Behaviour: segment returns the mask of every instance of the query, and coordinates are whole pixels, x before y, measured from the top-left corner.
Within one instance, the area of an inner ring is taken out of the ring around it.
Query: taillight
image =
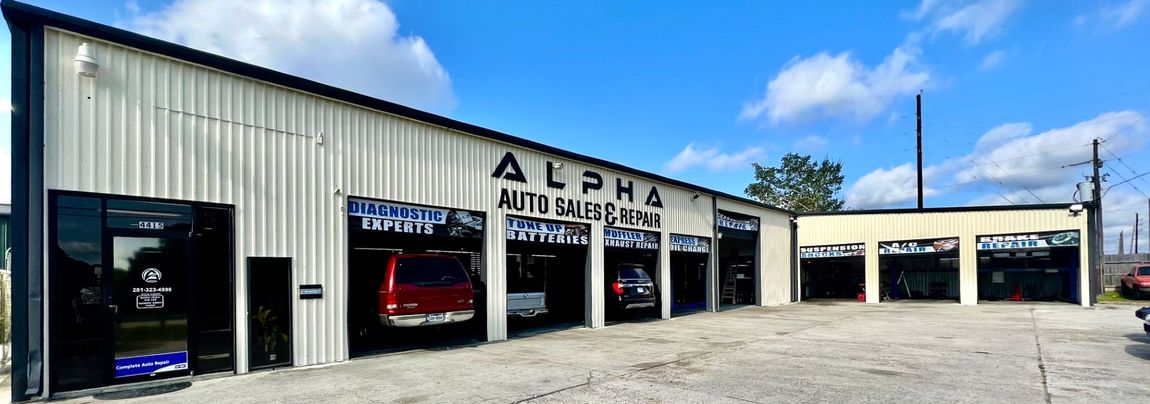
[[[383,299],[381,299],[383,304],[382,306],[387,310],[393,310],[398,309],[398,299],[397,294],[385,291],[381,291],[382,296],[383,294]]]
[[[615,283],[612,283],[612,288],[617,295],[622,295],[624,294],[624,290],[622,287],[621,283],[617,282],[613,282]]]

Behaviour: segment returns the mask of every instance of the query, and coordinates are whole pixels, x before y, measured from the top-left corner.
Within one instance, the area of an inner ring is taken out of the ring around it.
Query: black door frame
[[[235,274],[235,205],[226,204],[102,193],[49,189],[47,193],[47,230],[49,244],[57,241],[58,213],[58,199],[65,196],[86,197],[100,200],[101,264],[105,266],[101,271],[112,270],[108,253],[112,242],[111,235],[128,236],[160,236],[181,235],[187,241],[188,263],[188,300],[187,315],[189,323],[188,337],[189,372],[194,376],[198,370],[198,336],[194,320],[200,317],[198,305],[191,304],[203,283],[194,281],[193,273],[198,265],[197,257],[196,226],[197,208],[213,208],[226,210],[229,214],[228,244],[232,247],[227,261],[230,308],[229,312],[232,334],[232,341],[230,355],[231,373],[236,373],[237,338],[236,332],[239,319],[235,314],[236,303]],[[185,205],[192,208],[192,227],[188,232],[155,230],[136,230],[107,227],[107,206],[109,200],[121,200]],[[107,292],[101,292],[102,348],[100,377],[103,386],[107,386],[142,381],[138,380],[114,380],[114,333],[109,333],[115,322],[108,312]],[[52,316],[45,312],[45,320],[50,331],[44,344],[49,350],[49,374],[45,375],[52,395],[57,393],[56,385],[58,377],[51,363],[61,360],[51,354],[56,344],[54,336],[57,326],[50,321]],[[49,257],[45,267],[49,277],[45,289],[51,293],[58,283],[60,274],[54,271],[57,264]],[[108,286],[112,280],[102,276],[100,283],[102,289]],[[50,310],[61,310],[53,306]]]

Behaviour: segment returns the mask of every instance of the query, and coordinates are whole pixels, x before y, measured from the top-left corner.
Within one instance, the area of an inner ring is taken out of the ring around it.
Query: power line
[[[1132,174],[1136,175],[1138,172],[1129,165],[1120,157],[1109,149],[1103,143],[1103,149],[1112,155],[1117,161],[1128,169]],[[1150,181],[1149,181],[1144,178],[1141,180],[1149,185],[1150,185]]]

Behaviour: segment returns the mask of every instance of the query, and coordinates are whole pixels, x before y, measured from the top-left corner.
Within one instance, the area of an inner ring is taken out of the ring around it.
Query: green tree
[[[757,163],[752,163],[755,170],[755,181],[746,187],[745,193],[750,197],[761,202],[799,212],[838,211],[843,209],[845,201],[837,196],[845,179],[841,173],[842,162],[833,162],[825,158],[819,162],[812,162],[811,156],[788,153],[782,157],[779,166],[765,167]]]

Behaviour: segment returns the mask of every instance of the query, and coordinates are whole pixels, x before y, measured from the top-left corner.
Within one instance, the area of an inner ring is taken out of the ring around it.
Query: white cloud
[[[673,158],[665,164],[665,170],[672,173],[683,171],[693,167],[703,167],[709,172],[729,171],[748,168],[753,161],[764,156],[764,150],[759,147],[750,147],[736,153],[722,153],[718,148],[700,149],[695,148],[695,143],[690,143]]]
[[[128,25],[129,29],[203,50],[293,74],[410,106],[442,111],[449,110],[455,105],[449,74],[439,63],[428,44],[419,36],[405,36],[398,33],[399,24],[395,15],[387,5],[375,0],[264,0],[242,1],[220,0],[177,0],[164,10],[135,16]]]
[[[809,135],[795,140],[792,146],[793,149],[814,152],[824,150],[828,144],[828,140],[824,137],[816,135]]]
[[[746,103],[741,110],[740,119],[748,120],[766,117],[771,124],[802,121],[823,118],[852,118],[861,122],[868,121],[887,109],[896,96],[914,93],[930,82],[930,74],[916,62],[922,51],[908,43],[895,49],[882,63],[872,68],[855,59],[847,52],[832,55],[822,52],[807,58],[793,57],[767,86],[765,95],[759,99]]]
[[[1150,9],[1150,0],[1130,0],[1121,4],[1108,6],[1104,7],[1094,14],[1077,16],[1074,20],[1074,26],[1082,26],[1092,21],[1096,22],[1102,27],[1116,30],[1127,26],[1138,20],[1142,16]]]
[[[997,34],[1010,16],[1022,8],[1022,0],[992,0],[958,1],[923,0],[914,11],[903,11],[900,15],[904,18],[916,20],[922,20],[931,17],[929,31],[935,34],[946,32],[962,35],[967,44],[974,45]]]
[[[1082,180],[1081,174],[1090,171],[1088,164],[1077,164],[1092,159],[1090,143],[1094,138],[1106,139],[1105,146],[1111,150],[1136,151],[1144,147],[1147,136],[1147,124],[1143,122],[1143,115],[1132,111],[1103,113],[1095,118],[1062,128],[1052,129],[1034,135],[1032,125],[1025,123],[1002,124],[983,134],[968,154],[924,167],[924,178],[928,195],[939,190],[980,190],[982,194],[970,201],[969,205],[988,205],[1069,202],[1073,201],[1077,183]],[[889,169],[879,168],[863,176],[849,188],[847,201],[850,208],[876,208],[897,206],[913,200],[917,197],[914,167],[908,163]]]
[[[889,207],[906,203],[917,199],[917,176],[916,167],[909,162],[889,169],[880,168],[868,173],[855,182],[847,192],[846,204],[849,209],[865,209]],[[938,191],[926,185],[931,174],[924,168],[924,196],[931,196],[936,195]]]
[[[996,50],[986,55],[983,59],[978,68],[979,71],[986,71],[991,69],[999,65],[1004,60],[1006,55],[1004,50]]]

